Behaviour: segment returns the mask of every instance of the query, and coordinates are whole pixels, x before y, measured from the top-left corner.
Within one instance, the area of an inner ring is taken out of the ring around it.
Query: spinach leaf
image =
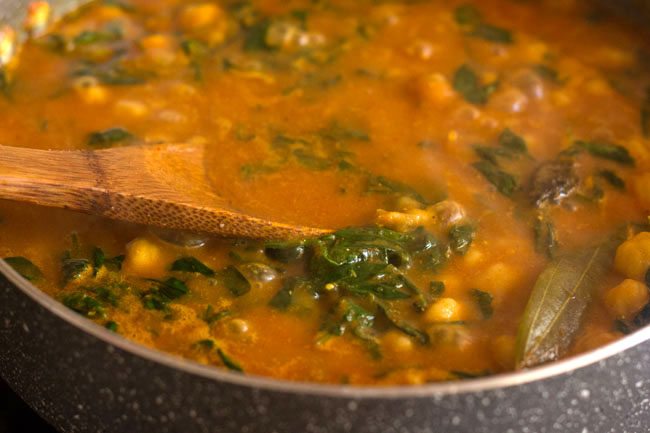
[[[367,310],[358,304],[347,298],[342,298],[330,312],[323,326],[323,332],[327,335],[319,339],[319,342],[323,342],[330,336],[343,336],[347,331],[351,336],[360,340],[374,359],[380,359],[381,357],[379,342],[373,327],[375,319],[375,314]]]
[[[106,329],[112,332],[117,333],[119,328],[119,326],[117,322],[111,320],[111,321],[106,322],[106,323],[104,326]]]
[[[401,319],[399,314],[391,309],[390,305],[381,302],[377,304],[379,308],[384,314],[390,323],[396,328],[405,334],[414,339],[420,344],[425,345],[430,342],[430,338],[428,334],[409,323],[405,320]]]
[[[490,84],[484,85],[481,83],[480,79],[473,69],[467,65],[462,65],[455,73],[453,80],[453,88],[464,97],[465,100],[473,104],[482,105],[486,104],[490,95],[497,89],[498,83],[496,82]]]
[[[73,39],[74,45],[86,45],[100,43],[114,42],[122,39],[122,31],[120,27],[115,25],[106,26],[106,29],[97,31],[93,30],[85,30],[76,35]]]
[[[329,126],[320,130],[319,135],[325,139],[335,141],[359,141],[368,142],[371,140],[369,134],[365,131],[361,129],[346,126],[337,121],[333,121]]]
[[[87,146],[103,148],[111,146],[118,143],[134,139],[134,135],[124,129],[119,127],[115,127],[102,131],[94,132],[88,135]]]
[[[615,172],[611,170],[605,169],[598,171],[597,175],[602,178],[606,180],[609,184],[615,188],[620,190],[624,190],[626,185],[624,180],[618,176]]]
[[[35,282],[40,280],[43,278],[43,274],[39,267],[34,264],[28,259],[24,257],[18,256],[13,257],[8,257],[3,260],[8,264],[18,273],[24,278],[30,281]]]
[[[88,318],[95,319],[105,318],[106,314],[105,307],[100,301],[93,297],[81,292],[77,292],[70,294],[63,297],[62,302],[65,306],[82,315]]]
[[[488,146],[474,145],[473,149],[477,156],[481,159],[489,162],[496,166],[500,165],[499,164],[499,158],[513,159],[513,153],[508,149],[504,148],[486,147]]]
[[[524,154],[528,152],[526,141],[522,137],[518,135],[508,128],[506,128],[500,135],[498,140],[500,145],[504,148],[515,153]]]
[[[232,315],[232,311],[228,310],[215,311],[212,305],[208,305],[202,317],[205,322],[210,325],[224,318]]]
[[[427,200],[410,186],[401,182],[389,178],[384,176],[371,175],[368,177],[367,192],[371,193],[386,194],[400,194],[408,196],[424,204],[428,204]]]
[[[195,258],[190,256],[186,256],[178,259],[174,261],[171,267],[171,271],[175,271],[193,273],[198,273],[205,276],[211,277],[215,275],[215,271],[213,270],[202,262]]]
[[[445,288],[444,282],[440,281],[431,281],[429,288],[426,292],[424,292],[417,294],[413,305],[416,311],[421,313],[426,311],[428,307],[441,297],[444,292]]]
[[[286,242],[283,242],[274,241],[266,243],[264,251],[265,255],[271,259],[287,264],[301,260],[303,258],[306,249],[304,243]]]
[[[11,92],[11,83],[9,79],[6,71],[4,68],[0,68],[0,92],[7,100],[11,101],[12,97]]]
[[[450,247],[453,252],[459,255],[463,255],[467,253],[473,241],[475,234],[475,229],[471,225],[465,224],[453,226],[449,231]]]
[[[621,240],[617,237],[596,247],[577,251],[557,259],[550,263],[540,275],[533,289],[518,330],[516,349],[516,363],[518,367],[530,367],[555,360],[566,352],[581,324],[583,314],[591,298],[592,294],[611,267],[615,250]]]
[[[92,267],[89,260],[81,258],[64,258],[62,268],[63,280],[64,286],[71,282],[82,279],[89,271],[90,273]]]
[[[229,370],[234,371],[241,373],[245,373],[243,369],[239,363],[235,361],[229,356],[220,348],[218,348],[217,353],[222,362]]]
[[[293,295],[296,288],[299,287],[303,280],[299,278],[290,278],[285,282],[283,286],[270,301],[269,304],[272,308],[279,310],[287,310],[291,304]]]
[[[455,8],[454,17],[457,23],[462,27],[468,30],[468,35],[494,42],[508,44],[513,42],[513,37],[510,31],[506,30],[484,22],[482,15],[478,9],[474,6],[469,4],[465,4]]]
[[[457,7],[454,12],[454,16],[455,20],[459,25],[464,26],[473,26],[478,24],[482,22],[482,15],[478,9],[474,5],[470,4],[464,4]]]
[[[186,39],[181,42],[181,48],[189,60],[190,67],[192,68],[195,80],[200,82],[203,78],[202,63],[208,53],[208,48],[206,44],[199,40],[195,39]]]
[[[564,84],[565,80],[561,79],[559,73],[556,69],[552,68],[549,66],[541,64],[533,66],[533,70],[537,73],[537,75],[544,79],[556,84]]]
[[[492,305],[493,297],[490,293],[476,289],[472,289],[471,294],[478,306],[482,314],[484,319],[488,319],[492,317],[493,313],[493,309]]]
[[[103,250],[98,247],[94,247],[92,252],[92,256],[93,276],[96,276],[102,266],[106,266],[109,270],[117,271],[121,270],[122,264],[125,258],[125,255],[119,255],[111,258],[107,258]]]
[[[467,380],[479,378],[493,375],[493,372],[489,370],[486,370],[478,372],[471,372],[455,370],[451,370],[450,373],[458,379],[463,380]]]
[[[271,20],[265,19],[258,22],[246,29],[246,34],[244,40],[244,50],[249,51],[270,51],[274,48],[267,43],[267,34],[271,24]]]
[[[640,114],[641,128],[644,138],[650,138],[650,88],[646,88],[646,95],[641,107]]]
[[[251,289],[251,284],[235,266],[229,266],[220,272],[220,276],[224,285],[234,296],[239,297],[244,295],[248,293]]]
[[[622,146],[602,141],[587,141],[577,140],[574,144],[577,148],[585,150],[595,157],[609,160],[620,163],[624,165],[634,166],[635,164],[634,158],[630,155],[628,150]]]
[[[500,193],[508,197],[512,196],[518,187],[516,178],[512,175],[500,169],[499,167],[488,161],[479,161],[472,164],[475,169],[480,173],[492,184],[493,184]]]
[[[469,34],[474,37],[480,38],[489,41],[504,44],[509,44],[513,43],[514,39],[511,32],[505,29],[499,27],[484,23],[480,23],[474,27],[474,28]]]
[[[148,292],[143,293],[142,297],[142,301],[146,309],[150,309],[162,311],[167,311],[169,303],[180,298],[189,293],[189,289],[184,282],[173,277],[163,281],[152,279],[147,279],[155,284]]]

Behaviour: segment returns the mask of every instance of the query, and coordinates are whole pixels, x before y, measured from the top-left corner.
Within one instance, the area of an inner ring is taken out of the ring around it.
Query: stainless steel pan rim
[[[119,349],[168,367],[213,380],[243,386],[299,394],[319,395],[330,397],[365,399],[381,398],[387,399],[427,397],[478,392],[510,387],[546,379],[596,363],[642,343],[650,338],[650,326],[597,349],[571,358],[536,368],[467,381],[446,382],[415,386],[365,387],[342,385],[330,385],[288,381],[257,376],[244,375],[203,365],[135,343],[115,334],[72,311],[24,279],[8,265],[0,259],[0,273],[4,274],[16,287],[33,300],[61,319],[108,344],[108,350]]]

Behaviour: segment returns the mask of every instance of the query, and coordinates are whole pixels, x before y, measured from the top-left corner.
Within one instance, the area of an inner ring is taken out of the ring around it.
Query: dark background
[[[14,394],[4,382],[0,378],[0,433],[56,433],[56,431],[50,427],[23,402],[19,397]]]

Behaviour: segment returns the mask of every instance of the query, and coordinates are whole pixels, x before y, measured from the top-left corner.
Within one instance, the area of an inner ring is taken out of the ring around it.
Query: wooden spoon
[[[324,234],[327,230],[280,223],[251,216],[237,211],[213,191],[206,177],[203,162],[204,149],[202,145],[186,144],[164,144],[123,147],[93,151],[56,151],[0,146],[0,198],[79,211],[114,219],[166,228],[202,232],[231,237],[264,238],[308,237]]]

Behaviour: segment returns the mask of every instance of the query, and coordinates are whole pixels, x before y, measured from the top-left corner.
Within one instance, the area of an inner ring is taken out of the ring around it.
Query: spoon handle
[[[101,180],[95,167],[97,159],[93,152],[62,151],[53,151],[34,149],[11,147],[0,145],[0,199],[16,200],[44,206],[66,208],[94,213],[100,207],[105,193],[100,187]]]

